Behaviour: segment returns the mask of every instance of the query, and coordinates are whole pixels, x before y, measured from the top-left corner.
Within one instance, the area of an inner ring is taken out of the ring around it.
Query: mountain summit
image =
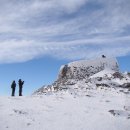
[[[119,70],[118,62],[117,62],[116,58],[111,58],[101,57],[103,58],[99,58],[92,60],[83,60],[72,62],[66,65],[62,65],[59,72],[58,77],[58,78],[52,85],[44,86],[36,91],[35,90],[34,94],[38,95],[56,92],[69,92],[72,94],[81,95],[85,95],[88,88],[89,89],[105,88],[127,88],[128,92],[130,89],[130,78],[128,74],[121,73]]]
[[[94,60],[84,60],[72,62],[66,65],[61,66],[58,78],[60,79],[64,78],[71,79],[82,79],[87,78],[103,70],[107,69],[115,71],[119,71],[117,60],[114,58],[98,58]]]

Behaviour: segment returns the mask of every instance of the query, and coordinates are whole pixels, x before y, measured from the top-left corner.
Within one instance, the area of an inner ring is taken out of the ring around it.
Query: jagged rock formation
[[[68,91],[72,93],[82,93],[86,91],[87,89],[107,87],[108,88],[118,87],[127,88],[129,91],[130,89],[130,78],[128,74],[124,74],[120,72],[119,71],[118,63],[116,59],[115,58],[111,58],[101,57],[103,58],[98,58],[94,60],[84,60],[72,62],[66,65],[61,66],[59,73],[58,78],[52,85],[44,86],[35,92],[33,93],[36,94],[40,94],[61,91]]]
[[[67,65],[65,65],[61,66],[58,78],[59,79],[67,78],[68,79],[78,79],[78,80],[86,78],[91,76],[105,69],[110,69],[115,71],[119,71],[117,60],[113,58],[99,58],[95,60],[91,60],[87,61],[88,60],[77,61],[70,63]]]

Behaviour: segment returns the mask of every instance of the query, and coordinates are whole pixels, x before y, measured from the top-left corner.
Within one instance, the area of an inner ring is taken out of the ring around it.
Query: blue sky
[[[44,57],[36,60],[32,60],[24,63],[19,63],[5,64],[1,64],[0,67],[0,71],[1,75],[0,82],[1,89],[0,94],[3,95],[10,95],[11,90],[10,85],[12,82],[12,80],[16,80],[17,85],[18,83],[18,79],[20,78],[24,80],[25,81],[24,88],[24,95],[26,95],[30,94],[37,89],[43,86],[43,85],[47,85],[50,84],[57,79],[58,74],[60,66],[69,62],[70,61],[64,60],[59,60],[49,57]],[[17,86],[17,96],[18,94],[18,84]]]
[[[122,71],[126,70],[130,71],[130,65],[129,61],[130,57],[130,2],[129,0],[85,0],[0,0],[0,85],[1,89],[0,94],[4,94],[8,95],[9,93],[10,82],[14,79],[18,80],[20,77],[26,81],[25,86],[25,93],[28,94],[32,92],[35,89],[43,85],[43,84],[47,84],[55,80],[60,66],[62,64],[68,63],[68,62],[81,59],[88,59],[97,57],[103,54],[113,57],[118,57],[119,64]]]

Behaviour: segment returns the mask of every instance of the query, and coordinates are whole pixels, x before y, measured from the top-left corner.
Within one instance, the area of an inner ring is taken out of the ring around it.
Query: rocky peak
[[[117,60],[115,58],[111,58],[101,57],[103,58],[98,58],[94,60],[84,60],[72,62],[66,65],[62,65],[59,72],[58,79],[52,84],[47,86],[43,86],[43,87],[34,92],[34,94],[38,94],[38,95],[56,92],[68,91],[68,92],[77,94],[78,93],[85,94],[88,89],[105,88],[103,87],[110,88],[128,88],[126,89],[130,90],[130,76],[129,78],[128,74],[124,74],[119,71]]]
[[[72,62],[66,65],[61,66],[58,77],[58,80],[65,79],[80,79],[78,80],[82,79],[87,78],[105,69],[111,69],[109,70],[119,71],[117,60],[114,58],[107,58],[101,57],[103,58],[98,58],[94,60],[84,60]]]

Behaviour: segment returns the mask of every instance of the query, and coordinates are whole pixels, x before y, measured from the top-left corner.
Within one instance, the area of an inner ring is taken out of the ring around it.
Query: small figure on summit
[[[20,78],[18,82],[19,86],[19,96],[22,96],[22,90],[24,82],[24,80],[23,82]]]
[[[104,55],[102,55],[102,58],[106,58],[106,56]]]
[[[15,91],[16,85],[15,80],[14,80],[11,85],[12,91],[12,92],[11,96],[15,96]]]

